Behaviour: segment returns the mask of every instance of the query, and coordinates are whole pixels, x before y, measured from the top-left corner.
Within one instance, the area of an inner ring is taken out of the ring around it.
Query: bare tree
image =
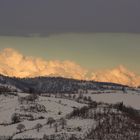
[[[57,121],[54,125],[55,131],[56,132],[58,132],[58,125]]]
[[[67,123],[66,119],[65,118],[61,118],[60,120],[61,126],[62,124],[62,129],[64,129]]]
[[[76,97],[75,93],[72,98],[75,99]]]
[[[37,130],[38,133],[43,126],[41,125],[43,124],[38,123],[38,125],[37,123],[35,127]]]
[[[52,125],[55,121],[53,117],[49,117],[47,123],[48,125],[49,123],[51,129]]]

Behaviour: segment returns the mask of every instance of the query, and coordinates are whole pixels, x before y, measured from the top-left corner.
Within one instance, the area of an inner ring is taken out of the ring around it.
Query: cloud
[[[140,84],[140,76],[138,76],[134,73],[127,70],[124,66],[120,66],[116,68],[108,70],[104,70],[95,72],[90,72],[74,62],[70,61],[66,61],[52,60],[54,61],[49,60],[49,61],[38,58],[26,56],[23,55],[14,49],[10,48],[4,48],[0,53],[0,73],[4,75],[10,76],[21,77],[21,78],[26,77],[46,76],[58,76],[70,78],[81,79],[85,79],[98,81],[107,82],[111,82],[123,84],[133,86],[139,86]]]
[[[108,70],[100,71],[93,73],[92,72],[92,76],[91,79],[97,81],[107,82],[111,82],[118,83],[131,86],[139,86],[140,84],[140,76],[138,76],[134,73],[126,69],[124,66],[120,65],[119,67],[112,69]]]
[[[69,61],[58,61],[60,60],[50,61],[44,60],[40,58],[36,58],[32,57],[24,56],[22,54],[15,50],[11,48],[6,48],[0,52],[0,73],[6,75],[11,76],[22,77],[27,77],[46,76],[59,76],[71,78],[81,79],[85,79],[85,75],[87,74],[87,70],[83,68],[77,64],[73,62]]]

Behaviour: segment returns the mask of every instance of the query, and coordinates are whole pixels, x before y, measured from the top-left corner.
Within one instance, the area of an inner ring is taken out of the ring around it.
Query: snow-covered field
[[[33,136],[36,137],[42,137],[42,135],[47,134],[53,134],[54,132],[54,128],[50,128],[48,127],[50,126],[46,125],[47,121],[47,118],[52,117],[56,120],[57,120],[65,116],[73,111],[73,107],[78,108],[82,107],[86,104],[77,103],[77,102],[72,100],[64,99],[49,97],[39,97],[39,99],[36,103],[43,105],[46,107],[46,112],[38,112],[36,113],[32,112],[31,114],[34,116],[42,116],[45,118],[40,120],[38,119],[33,121],[25,120],[19,123],[13,124],[9,124],[11,123],[11,117],[14,113],[27,114],[28,114],[27,112],[20,110],[20,104],[18,101],[18,97],[16,96],[8,96],[0,95],[0,136],[11,136],[13,135],[17,132],[17,128],[18,124],[23,123],[27,131],[26,131],[20,134],[15,135],[14,139],[15,138],[22,137],[27,137],[29,138]],[[37,123],[39,123],[43,125],[43,127],[40,131],[38,134],[35,128],[34,130],[34,128]],[[18,94],[20,97],[24,97],[30,95],[28,94],[20,93]],[[24,106],[29,106],[29,104],[24,104]],[[8,124],[10,125],[2,125],[4,124]],[[61,112],[61,114],[58,113]]]
[[[85,119],[78,117],[80,118],[75,118],[67,119],[66,116],[71,113],[74,109],[75,108],[81,108],[85,106],[88,106],[84,103],[80,102],[80,103],[73,99],[60,98],[39,96],[39,98],[37,101],[30,103],[22,103],[22,105],[19,101],[19,97],[25,97],[30,95],[26,93],[18,93],[18,96],[11,95],[3,96],[5,95],[0,95],[0,137],[3,136],[13,136],[13,139],[27,138],[41,138],[45,135],[50,135],[64,133],[68,134],[75,134],[79,136],[79,137],[83,137],[86,132],[92,128],[95,124],[96,126],[96,121],[94,119],[86,118]],[[84,96],[91,97],[92,100],[97,102],[112,103],[123,102],[125,105],[130,106],[136,109],[140,110],[140,106],[139,102],[140,100],[140,96],[139,94],[129,93],[125,93],[125,94],[120,92],[116,93],[91,94],[93,93],[91,91],[90,93],[86,93],[82,95]],[[11,123],[11,116],[15,113],[16,113],[24,115],[30,114],[36,119],[32,120],[24,119],[21,122],[17,123]],[[36,105],[41,105],[45,107],[46,111],[44,113],[43,111],[37,112],[29,112],[22,109],[22,108],[27,107],[33,106],[34,107]],[[50,126],[47,122],[49,117],[52,117],[57,125],[57,133],[56,132],[56,127],[54,124],[51,128]],[[61,128],[60,121],[61,118],[65,118],[67,122],[66,123],[66,128],[64,129]],[[24,131],[19,133],[19,130],[17,130],[17,125],[22,124],[25,126],[26,130]],[[35,127],[38,123],[42,125],[42,126],[38,132],[36,127]],[[40,119],[39,118],[39,117],[44,117]],[[77,97],[79,96],[77,93]]]
[[[11,118],[11,116],[13,113],[14,111],[15,113],[17,106],[18,108],[18,102],[17,97],[13,96],[8,96],[0,95],[0,123],[9,123]]]
[[[119,102],[123,102],[126,106],[130,106],[136,109],[140,110],[140,94],[124,93],[126,94],[119,92],[117,93],[112,93],[106,94],[108,93],[98,94],[83,94],[86,96],[91,96],[92,100],[99,102],[110,103],[114,103],[112,104]]]

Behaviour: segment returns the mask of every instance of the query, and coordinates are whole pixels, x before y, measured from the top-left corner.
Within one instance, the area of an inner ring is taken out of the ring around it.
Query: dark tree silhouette
[[[20,122],[20,118],[18,114],[14,113],[11,117],[11,119],[12,123],[16,123]]]
[[[17,129],[17,131],[18,129],[20,133],[25,130],[25,125],[23,124],[18,124]]]
[[[61,118],[60,121],[60,123],[62,127],[62,129],[64,129],[67,123],[66,119],[65,118]]]
[[[41,125],[43,124],[38,123],[38,125],[37,123],[35,127],[37,130],[38,133],[43,126]]]
[[[51,129],[52,125],[55,121],[53,117],[49,117],[47,123],[48,125],[49,123]]]

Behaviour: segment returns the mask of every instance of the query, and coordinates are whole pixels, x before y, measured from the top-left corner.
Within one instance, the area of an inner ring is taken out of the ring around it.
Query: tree
[[[78,140],[78,139],[73,133],[69,139],[70,140]]]
[[[72,98],[71,94],[69,94],[68,97],[70,100]]]
[[[18,124],[17,129],[17,131],[18,129],[20,133],[25,130],[25,125],[23,124]]]
[[[11,117],[11,119],[12,123],[16,123],[20,122],[20,118],[18,114],[14,113]]]
[[[51,129],[52,125],[55,121],[53,117],[49,117],[47,123],[48,125],[49,123]]]
[[[54,125],[55,131],[56,132],[58,132],[58,125],[57,121]]]
[[[35,93],[35,92],[34,88],[29,88],[29,93]]]
[[[85,95],[84,97],[84,101],[87,101],[87,97]]]
[[[73,99],[77,98],[76,97],[75,93],[73,96]]]
[[[90,96],[89,95],[87,100],[90,102],[92,102],[92,100]]]
[[[90,102],[89,103],[89,107],[92,108],[97,108],[97,102],[93,101],[92,101]]]
[[[31,102],[34,102],[39,99],[39,96],[35,94],[32,94],[27,96],[27,100]]]
[[[44,133],[43,140],[49,140],[49,137],[45,134]]]
[[[61,118],[60,120],[61,126],[62,124],[62,129],[64,129],[67,123],[66,119],[65,118]]]
[[[63,103],[61,102],[63,101],[59,100],[59,104]]]
[[[38,133],[43,126],[41,125],[43,124],[38,123],[38,125],[37,123],[35,127],[37,130]]]
[[[78,99],[83,99],[83,95],[81,91],[80,92]]]

